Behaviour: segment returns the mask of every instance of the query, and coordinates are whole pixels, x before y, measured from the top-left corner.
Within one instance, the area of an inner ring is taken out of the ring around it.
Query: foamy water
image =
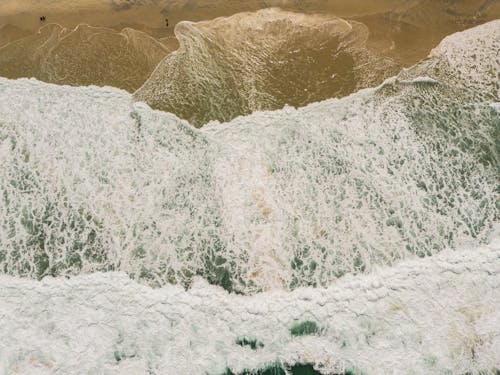
[[[53,86],[33,80],[0,80],[0,245],[1,289],[0,368],[6,373],[90,373],[221,374],[227,368],[236,373],[278,363],[285,367],[308,362],[324,375],[339,371],[341,366],[363,373],[456,373],[492,371],[500,366],[498,321],[500,249],[491,231],[498,217],[496,134],[498,125],[499,20],[446,38],[427,60],[374,89],[367,89],[340,100],[333,99],[303,107],[256,113],[222,124],[213,122],[198,130],[171,114],[154,111],[125,92],[111,88]],[[240,344],[244,338],[255,341],[255,350]],[[227,289],[251,296],[227,294]]]
[[[499,367],[500,335],[497,306],[500,302],[500,247],[497,243],[488,247],[445,252],[433,257],[411,261],[361,277],[345,278],[327,289],[298,289],[293,292],[275,291],[248,297],[233,295],[198,279],[189,291],[171,285],[156,290],[136,283],[122,273],[98,273],[66,280],[47,278],[41,282],[4,276],[0,277],[1,318],[0,371],[5,374],[147,374],[223,374],[229,367],[233,373],[264,368],[276,362],[290,367],[297,363],[312,363],[319,374],[349,373],[378,374],[459,374],[468,372],[491,374]],[[255,348],[241,344],[245,339],[256,342]]]

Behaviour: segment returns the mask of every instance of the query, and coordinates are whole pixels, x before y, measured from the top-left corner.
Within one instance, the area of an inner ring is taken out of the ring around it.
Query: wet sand
[[[202,21],[246,11],[254,11],[268,7],[279,7],[285,10],[309,13],[331,14],[344,18],[351,18],[367,24],[370,31],[369,46],[385,51],[388,56],[399,59],[406,65],[415,63],[422,58],[446,35],[500,17],[500,2],[488,0],[459,0],[452,2],[441,0],[343,0],[337,1],[301,0],[108,0],[2,0],[0,6],[0,37],[0,46],[38,30],[43,24],[38,17],[45,15],[48,23],[56,23],[64,27],[73,28],[82,23],[98,27],[108,27],[119,31],[127,27],[142,31],[160,39],[171,47],[175,47],[174,28],[179,21]],[[169,27],[164,23],[168,17]]]
[[[48,24],[39,29],[38,33],[15,41],[0,48],[0,75],[8,78],[33,77],[47,82],[77,86],[97,85],[104,86],[113,86],[132,92],[141,86],[158,64],[171,50],[148,34],[128,27],[120,32],[113,29],[101,27],[95,27],[82,24],[73,29],[65,28],[57,24]]]
[[[32,32],[9,24],[3,25],[0,24],[0,47],[7,44],[11,42],[22,38],[32,34]]]
[[[161,9],[155,8],[140,8],[121,11],[93,9],[89,10],[81,10],[72,12],[48,9],[40,9],[36,12],[26,12],[3,16],[0,9],[0,24],[5,24],[19,27],[34,33],[41,27],[48,23],[55,23],[67,28],[73,29],[80,24],[88,24],[97,27],[105,27],[112,28],[119,31],[127,27],[146,32],[155,37],[164,37],[173,34],[173,27],[166,28],[164,17],[161,13]],[[41,22],[38,18],[43,15],[46,16],[46,22]]]
[[[136,24],[155,29],[162,29],[164,25],[164,18],[168,17],[172,26],[181,20],[197,21],[211,19],[216,17],[232,15],[239,12],[256,10],[269,7],[276,7],[303,12],[328,12],[343,17],[359,16],[389,11],[401,4],[401,0],[382,0],[378,1],[356,0],[344,0],[332,2],[325,2],[317,0],[177,0],[56,0],[49,1],[21,0],[3,0],[0,4],[0,24],[6,23],[33,30],[38,27],[39,16],[46,14],[48,21],[58,23],[66,27],[73,27],[80,23],[88,23],[95,26],[118,27],[122,24],[129,26]]]

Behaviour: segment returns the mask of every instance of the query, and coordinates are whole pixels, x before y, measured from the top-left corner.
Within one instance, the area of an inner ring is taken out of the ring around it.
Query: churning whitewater
[[[199,129],[169,113],[153,110],[126,92],[111,88],[58,86],[31,80],[0,80],[0,269],[5,275],[0,277],[0,370],[4,373],[118,374],[125,373],[176,374],[234,374],[278,364],[285,372],[298,363],[312,365],[319,373],[330,374],[347,369],[356,373],[377,374],[404,373],[411,367],[416,374],[490,372],[500,367],[500,313],[500,245],[493,229],[498,220],[498,169],[500,20],[449,36],[423,62],[372,89],[365,89],[343,99],[332,99],[299,108],[254,113],[225,123],[212,122]]]

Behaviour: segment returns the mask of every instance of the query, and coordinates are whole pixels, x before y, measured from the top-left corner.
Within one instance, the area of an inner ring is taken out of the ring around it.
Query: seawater
[[[199,130],[171,114],[153,110],[124,91],[110,88],[53,86],[33,80],[0,80],[0,250],[2,317],[0,360],[4,373],[109,373],[198,374],[240,373],[272,365],[287,372],[300,364],[325,374],[343,371],[377,374],[415,369],[416,373],[491,371],[498,367],[498,319],[499,245],[490,235],[498,219],[497,188],[499,25],[497,21],[446,38],[427,60],[374,88],[363,90],[343,99],[332,99],[302,107],[255,113],[223,124],[213,121]],[[35,328],[21,331],[23,325]]]

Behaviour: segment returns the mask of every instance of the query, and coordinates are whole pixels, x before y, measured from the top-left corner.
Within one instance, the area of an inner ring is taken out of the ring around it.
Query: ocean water
[[[494,229],[498,221],[499,73],[500,21],[494,21],[448,37],[425,60],[374,88],[364,89],[342,99],[331,99],[301,107],[257,112],[222,123],[213,121],[198,129],[173,114],[154,110],[127,92],[113,88],[59,86],[26,79],[16,80],[0,79],[0,268],[0,279],[0,372],[37,374],[60,373],[240,374],[275,367],[275,372],[390,374],[394,373],[437,374],[495,373],[499,363],[500,246]]]

